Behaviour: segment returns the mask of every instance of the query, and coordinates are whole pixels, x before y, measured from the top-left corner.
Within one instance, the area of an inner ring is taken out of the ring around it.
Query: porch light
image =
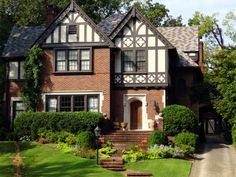
[[[97,166],[99,164],[99,160],[98,147],[98,138],[100,137],[101,133],[101,129],[97,126],[94,130],[94,131],[96,138],[96,154]]]

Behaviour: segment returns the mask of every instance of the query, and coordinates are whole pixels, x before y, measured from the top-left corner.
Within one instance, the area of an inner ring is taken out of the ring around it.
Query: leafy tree
[[[228,47],[228,48],[221,50],[219,50],[215,55],[214,54],[211,62],[212,68],[206,75],[210,78],[209,83],[217,90],[212,98],[212,101],[218,113],[225,119],[230,121],[232,120],[236,120],[236,47]]]
[[[167,13],[169,13],[169,9],[167,9],[165,5],[156,2],[154,3],[153,4],[152,0],[148,0],[144,3],[143,3],[139,1],[134,3],[134,7],[135,5],[150,21],[151,22],[157,27],[160,26],[183,26],[182,21],[182,17],[180,16],[179,15],[176,19],[172,17],[172,16]]]
[[[38,103],[40,91],[41,91],[40,75],[42,66],[41,56],[42,54],[42,49],[39,48],[35,46],[30,49],[29,54],[25,61],[24,66],[24,72],[25,70],[24,77],[24,84],[22,90],[22,94],[23,100],[26,106],[26,110],[31,111],[35,111]]]

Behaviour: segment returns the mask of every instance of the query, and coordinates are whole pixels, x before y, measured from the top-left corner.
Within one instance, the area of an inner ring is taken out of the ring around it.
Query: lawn
[[[191,167],[191,162],[185,160],[173,159],[158,159],[154,160],[148,160],[142,161],[135,163],[130,163],[125,166],[129,169],[132,169],[138,171],[149,172],[153,174],[154,176],[155,177],[188,177]]]
[[[14,171],[13,160],[15,156],[15,147],[14,142],[0,142],[0,177],[10,177],[14,176]]]
[[[123,177],[123,175],[117,172],[109,171],[97,166],[95,160],[85,159],[66,153],[60,151],[52,147],[45,145],[23,143],[19,146],[21,147],[21,157],[23,161],[23,177],[49,177],[47,176],[54,177],[109,177]]]

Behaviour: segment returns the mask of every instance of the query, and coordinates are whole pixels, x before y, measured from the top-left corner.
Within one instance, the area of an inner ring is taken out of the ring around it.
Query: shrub
[[[170,105],[163,109],[162,111],[164,119],[164,131],[168,134],[166,135],[171,135],[173,136],[185,131],[196,133],[198,129],[198,121],[195,114],[188,108],[184,106],[178,105]]]
[[[80,132],[76,137],[76,143],[82,148],[93,149],[95,146],[95,135],[90,131],[83,131],[85,132]]]
[[[61,150],[66,153],[69,153],[73,151],[73,150],[68,144],[61,142],[59,144],[58,142],[57,148]]]
[[[76,134],[78,132],[89,130],[93,130],[99,123],[102,120],[103,116],[101,113],[87,112],[33,112],[25,112],[18,114],[14,121],[14,130],[17,134],[19,138],[26,135],[31,137],[32,139],[36,139],[37,137],[38,131],[40,128],[44,128],[49,130],[61,132],[59,131],[65,131]]]
[[[106,158],[111,157],[111,155],[115,153],[117,150],[114,148],[113,147],[112,143],[108,141],[107,143],[106,141],[106,146],[100,149],[99,150],[99,157]]]
[[[160,145],[155,145],[153,146],[148,148],[147,153],[147,159],[151,159],[166,158],[173,158],[171,157],[175,158],[178,157],[176,158],[181,158],[183,157],[183,153],[181,149],[178,147],[174,147],[162,145],[158,146]]]
[[[194,153],[195,151],[195,150],[197,143],[198,139],[198,135],[197,135],[193,133],[188,132],[184,132],[179,134],[175,137],[175,145],[181,149],[184,153],[185,155],[189,155]]]
[[[151,147],[155,145],[155,144],[160,145],[162,144],[165,145],[168,143],[167,134],[165,132],[157,131],[153,131],[151,135],[149,136],[148,141],[148,146]]]
[[[126,162],[134,162],[145,159],[146,155],[144,151],[139,147],[136,145],[130,145],[128,149],[127,150],[123,150],[122,153],[122,159]]]

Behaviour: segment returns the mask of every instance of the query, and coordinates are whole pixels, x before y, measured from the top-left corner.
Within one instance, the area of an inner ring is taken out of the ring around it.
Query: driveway
[[[191,172],[190,177],[236,177],[236,151],[232,145],[229,145],[225,143],[223,139],[219,136],[215,135],[216,136],[207,136],[206,139],[206,143],[202,145],[202,146],[196,156],[196,159],[194,160]]]

